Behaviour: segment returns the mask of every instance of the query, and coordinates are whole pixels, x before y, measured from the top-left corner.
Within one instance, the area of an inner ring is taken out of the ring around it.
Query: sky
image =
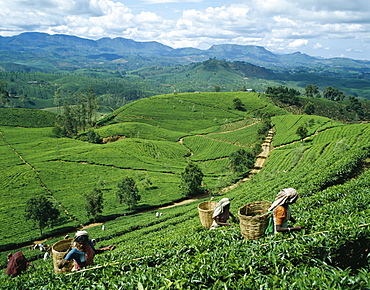
[[[23,32],[44,32],[50,34],[66,34],[95,40],[105,37],[115,38],[120,37],[142,42],[156,41],[174,48],[191,47],[208,50],[212,45],[223,44],[256,45],[264,47],[271,52],[283,54],[293,53],[298,51],[315,57],[345,57],[370,60],[370,0],[364,0],[216,0],[31,0],[0,0],[0,35],[4,37],[17,35]]]

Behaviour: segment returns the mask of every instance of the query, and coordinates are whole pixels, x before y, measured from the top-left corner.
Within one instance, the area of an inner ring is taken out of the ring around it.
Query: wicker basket
[[[212,216],[215,208],[217,204],[217,202],[213,201],[204,201],[198,205],[198,210],[201,223],[203,227],[210,228],[211,226],[213,221],[213,217]]]
[[[72,270],[73,264],[72,262],[69,263],[61,269],[58,268],[58,264],[65,256],[72,245],[72,240],[74,239],[67,239],[59,241],[52,246],[52,251],[54,268],[54,272],[57,274],[62,273],[69,272]]]
[[[269,218],[271,215],[271,213],[268,213],[268,209],[271,205],[271,203],[267,201],[257,201],[245,205],[239,209],[238,213],[240,221],[240,226],[241,232],[243,237],[247,239],[257,239],[261,237],[265,236],[265,230],[268,224]]]

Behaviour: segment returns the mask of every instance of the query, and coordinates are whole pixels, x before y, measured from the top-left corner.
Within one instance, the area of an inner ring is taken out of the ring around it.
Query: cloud
[[[308,44],[308,40],[306,39],[297,39],[293,41],[288,44],[289,49],[290,48],[294,48],[293,49],[299,48]]]
[[[172,3],[184,3],[188,2],[193,3],[202,2],[203,0],[172,0],[142,0],[141,2],[148,4],[155,4]]]
[[[320,49],[324,46],[320,43],[316,43],[313,47],[313,49]]]
[[[36,0],[32,1],[16,0],[0,0],[0,31],[2,36],[18,34],[25,31],[37,31],[51,33],[61,33],[96,39],[104,37],[123,37],[141,41],[158,41],[173,47],[191,46],[201,48],[207,48],[214,44],[228,43],[262,45],[273,51],[288,51],[299,49],[326,51],[322,48],[343,47],[341,53],[368,51],[367,46],[370,41],[370,0],[325,0],[252,0],[248,1],[230,0],[225,5],[216,5],[222,1],[204,0],[144,0],[140,1],[128,0]],[[323,38],[331,41],[327,44],[322,42]],[[347,42],[343,40],[356,40]]]

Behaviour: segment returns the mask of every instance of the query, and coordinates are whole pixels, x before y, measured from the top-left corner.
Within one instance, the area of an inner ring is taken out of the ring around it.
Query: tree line
[[[330,86],[326,88],[320,93],[318,86],[312,84],[308,84],[305,88],[303,94],[298,90],[293,88],[289,88],[281,85],[276,87],[268,87],[266,91],[267,95],[289,106],[293,106],[302,107],[303,111],[302,112],[310,115],[315,113],[315,106],[313,102],[308,102],[303,106],[301,101],[302,101],[299,97],[300,95],[304,96],[308,98],[313,98],[317,99],[322,98],[332,101],[337,102],[348,101],[346,106],[344,106],[344,110],[350,112],[354,112],[359,120],[366,120],[366,114],[363,105],[357,97],[351,95],[347,96],[341,91],[337,89]],[[343,113],[343,111],[339,111],[339,113]]]

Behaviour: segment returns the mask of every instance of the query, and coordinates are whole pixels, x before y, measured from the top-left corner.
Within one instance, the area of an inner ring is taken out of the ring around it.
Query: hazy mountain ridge
[[[98,61],[98,65],[117,69],[117,65],[111,62],[122,58],[127,62],[119,65],[130,69],[152,65],[163,65],[167,66],[188,64],[194,62],[198,62],[213,58],[221,59],[229,61],[242,61],[272,69],[281,70],[300,69],[327,70],[332,72],[355,73],[362,74],[370,71],[370,61],[363,61],[346,58],[338,58],[322,59],[298,52],[290,54],[275,54],[260,46],[229,44],[214,45],[206,50],[188,47],[176,49],[154,41],[146,42],[138,42],[130,39],[120,38],[103,38],[96,40],[87,39],[74,36],[58,34],[54,35],[35,32],[28,32],[10,37],[0,37],[0,62],[16,63],[42,68],[42,64],[34,64],[35,58],[40,58],[49,64],[49,70],[64,70],[68,64],[61,64],[60,61],[69,61],[71,66],[82,67],[90,67]]]

